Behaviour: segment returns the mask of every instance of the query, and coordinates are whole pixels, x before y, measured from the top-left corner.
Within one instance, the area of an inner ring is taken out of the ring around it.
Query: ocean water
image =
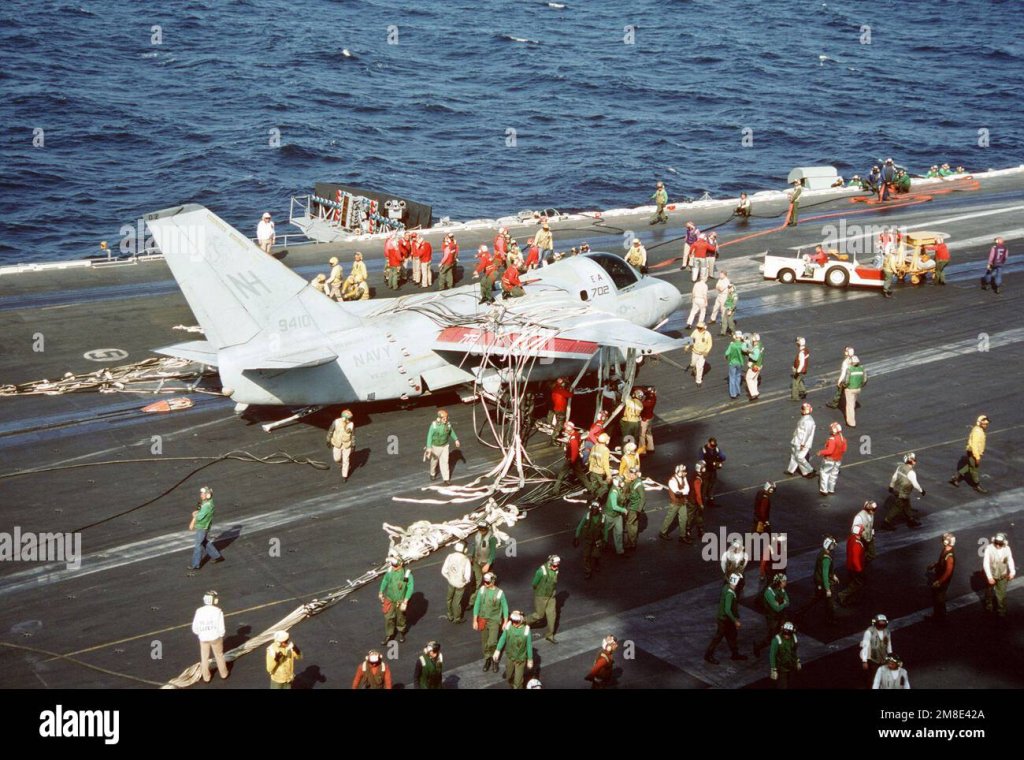
[[[475,0],[421,2],[261,0],[149,3],[108,0],[6,1],[0,8],[0,195],[0,262],[70,259],[94,253],[101,238],[116,245],[122,228],[148,212],[183,202],[203,203],[251,236],[262,210],[272,210],[282,234],[290,195],[310,192],[315,181],[336,181],[386,190],[433,205],[435,215],[469,220],[546,207],[575,210],[642,205],[662,178],[673,199],[779,188],[794,165],[834,164],[846,177],[890,154],[917,173],[942,160],[976,170],[1024,163],[1024,14],[1017,0],[894,1],[588,0],[499,2]]]

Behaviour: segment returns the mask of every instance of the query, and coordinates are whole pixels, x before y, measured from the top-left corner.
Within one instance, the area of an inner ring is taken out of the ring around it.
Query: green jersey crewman
[[[440,645],[437,641],[430,641],[424,649],[423,653],[417,660],[414,675],[415,689],[443,689],[443,657]]]
[[[589,579],[592,575],[593,570],[599,569],[600,557],[603,546],[603,541],[605,520],[600,502],[595,500],[590,504],[587,512],[577,525],[573,542],[574,549],[582,543],[584,548],[583,561],[584,578]]]
[[[771,641],[779,632],[785,619],[786,611],[791,603],[786,589],[787,579],[784,573],[776,573],[771,582],[764,590],[762,597],[766,626],[766,636],[754,644],[754,656],[758,657],[762,649],[769,645]]]
[[[414,591],[414,580],[411,570],[405,569],[401,558],[395,554],[388,559],[391,569],[383,577],[380,585],[378,597],[381,603],[385,620],[385,637],[382,643],[387,644],[395,635],[397,630],[399,644],[404,642],[407,629],[406,613],[408,602]]]
[[[468,603],[471,607],[476,600],[477,591],[483,583],[483,576],[491,570],[496,557],[497,539],[492,530],[486,525],[480,525],[473,543],[472,554],[472,566],[474,578],[474,589]]]
[[[668,199],[667,191],[662,181],[658,181],[654,192],[651,197],[655,202],[656,206],[656,212],[654,217],[650,221],[651,225],[659,223],[667,223],[668,217],[665,209]]]
[[[737,636],[740,626],[737,593],[736,589],[742,579],[740,575],[734,573],[727,580],[723,587],[717,614],[717,628],[714,636],[709,644],[704,656],[705,661],[712,664],[720,663],[714,656],[715,650],[724,638],[732,653],[732,660],[748,660],[747,656],[740,653],[738,647]]]
[[[801,670],[801,665],[797,651],[798,645],[795,626],[792,622],[787,622],[782,625],[778,634],[772,639],[770,651],[770,672],[771,680],[775,681],[777,689],[788,689],[793,672]]]
[[[517,610],[512,612],[504,626],[492,657],[496,671],[503,650],[507,654],[505,677],[511,687],[515,689],[523,689],[525,684],[525,671],[533,669],[533,660],[532,639],[529,626],[525,624],[523,613]]]
[[[480,632],[484,658],[483,671],[490,670],[500,631],[508,616],[508,607],[507,600],[502,590],[496,586],[496,576],[492,571],[483,575],[483,584],[478,591],[473,608],[473,629]]]
[[[627,510],[625,506],[624,479],[616,474],[612,479],[612,487],[609,491],[604,510],[605,524],[603,540],[607,545],[609,532],[612,534],[616,555],[624,556],[623,539],[623,520]]]
[[[546,618],[549,629],[544,639],[556,644],[555,633],[557,622],[557,603],[556,598],[560,559],[559,555],[550,555],[545,563],[540,566],[535,573],[532,583],[534,594],[535,613],[527,620],[528,625],[535,625]]]
[[[430,481],[436,481],[438,465],[445,485],[450,485],[449,450],[450,444],[454,443],[456,449],[461,446],[457,435],[449,422],[447,409],[440,409],[436,418],[429,427],[426,439],[425,454],[430,460]]]

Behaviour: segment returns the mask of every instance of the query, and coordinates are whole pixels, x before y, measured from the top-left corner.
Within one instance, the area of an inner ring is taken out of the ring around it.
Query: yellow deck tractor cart
[[[936,244],[950,236],[946,233],[931,231],[918,231],[905,234],[897,250],[895,276],[900,282],[909,277],[911,284],[918,285],[923,282],[928,274],[934,272],[935,266],[933,251]]]

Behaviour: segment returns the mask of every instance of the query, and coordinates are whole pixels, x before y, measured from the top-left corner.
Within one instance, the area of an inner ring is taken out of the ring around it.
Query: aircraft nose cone
[[[659,298],[664,305],[662,316],[663,318],[667,317],[682,307],[683,303],[683,297],[676,287],[668,283],[664,283],[659,294]]]

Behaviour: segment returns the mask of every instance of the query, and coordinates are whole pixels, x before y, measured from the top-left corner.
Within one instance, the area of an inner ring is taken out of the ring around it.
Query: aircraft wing
[[[153,350],[154,353],[195,362],[209,366],[218,366],[218,354],[216,348],[207,341],[203,340],[198,340],[176,344]]]
[[[655,354],[681,348],[688,344],[689,339],[674,339],[650,329],[610,315],[588,314],[567,320],[564,328],[524,328],[516,326],[497,330],[490,327],[451,327],[443,329],[435,338],[431,348],[440,351],[450,351],[475,355],[489,354],[497,357],[526,355],[541,358],[587,360],[602,347],[615,347],[623,350],[635,348],[642,354]]]

